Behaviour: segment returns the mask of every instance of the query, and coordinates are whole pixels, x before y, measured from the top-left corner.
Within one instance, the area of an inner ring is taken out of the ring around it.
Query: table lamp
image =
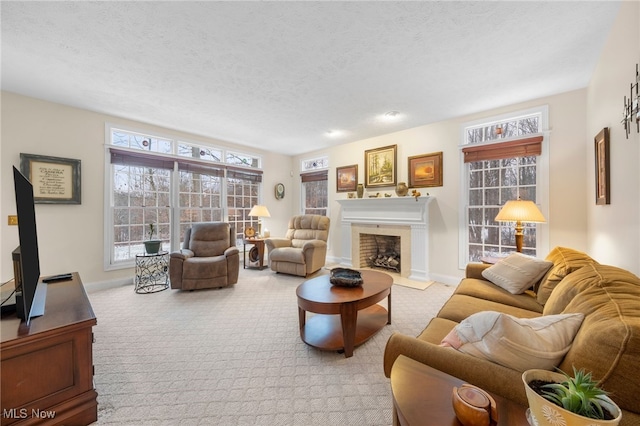
[[[522,200],[519,196],[517,200],[510,200],[504,205],[495,218],[495,221],[502,222],[516,222],[515,228],[516,250],[518,252],[522,252],[523,238],[523,222],[529,222],[546,223],[546,220],[534,202],[529,200]]]
[[[258,217],[258,236],[262,236],[261,223],[260,218],[263,217],[270,217],[270,214],[266,206],[262,205],[254,205],[249,214],[250,217]]]

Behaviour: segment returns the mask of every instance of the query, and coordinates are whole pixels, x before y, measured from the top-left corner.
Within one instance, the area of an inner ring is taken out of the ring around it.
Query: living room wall
[[[636,66],[640,60],[640,2],[622,2],[621,9],[607,40],[600,59],[589,84],[587,95],[587,139],[584,144],[588,154],[588,174],[586,182],[589,187],[587,208],[588,231],[588,252],[601,262],[622,267],[640,275],[640,166],[640,136],[634,125],[628,139],[620,122],[624,96],[629,96],[629,85],[634,82]],[[593,137],[604,127],[610,127],[610,171],[611,204],[607,205],[596,205],[594,185],[595,178]]]
[[[248,148],[213,139],[71,107],[6,92],[1,92],[2,143],[0,156],[2,193],[0,211],[3,219],[0,229],[1,250],[0,255],[0,275],[3,282],[13,277],[11,252],[18,244],[18,227],[7,225],[6,217],[16,213],[13,183],[12,166],[19,167],[19,154],[24,153],[81,159],[82,193],[82,205],[55,204],[36,204],[36,211],[42,275],[47,275],[75,271],[79,272],[85,284],[92,285],[116,281],[130,281],[134,273],[132,268],[104,272],[104,217],[105,123],[124,126],[153,134],[182,138],[189,141],[204,143],[262,156],[264,167],[264,200],[274,200],[273,189],[276,182],[284,182],[289,189],[291,157]],[[291,195],[278,202],[269,202],[269,210],[273,217],[288,217],[292,208]],[[264,223],[270,227],[268,220]]]
[[[587,237],[586,214],[583,207],[586,201],[586,188],[584,184],[586,173],[586,153],[584,149],[586,108],[585,110],[586,90],[583,89],[454,119],[418,127],[303,155],[296,157],[293,164],[299,169],[302,160],[328,154],[330,163],[329,182],[329,201],[331,224],[329,247],[329,256],[337,260],[342,256],[340,244],[340,205],[336,200],[346,198],[346,193],[336,193],[335,167],[358,164],[359,181],[364,183],[364,150],[396,144],[398,148],[397,158],[398,180],[408,182],[408,156],[443,151],[443,187],[419,188],[423,195],[429,194],[435,198],[429,205],[430,224],[429,259],[431,278],[442,282],[457,283],[464,272],[458,267],[459,239],[459,193],[462,163],[460,150],[462,125],[467,122],[540,106],[547,105],[549,110],[549,147],[550,157],[549,172],[550,192],[549,201],[550,211],[547,224],[541,225],[549,235],[549,246],[563,245],[582,250],[587,249]],[[381,192],[394,193],[394,187],[378,189]]]

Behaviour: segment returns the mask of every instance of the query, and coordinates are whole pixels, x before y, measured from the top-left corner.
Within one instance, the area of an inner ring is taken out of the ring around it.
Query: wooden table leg
[[[305,326],[306,322],[306,311],[300,307],[298,307],[299,319],[299,326],[301,334],[302,334],[302,331]]]
[[[388,319],[387,324],[391,324],[391,289],[389,289],[388,302],[388,307],[387,309],[388,313]]]
[[[355,345],[355,339],[357,323],[357,314],[358,316],[357,305],[354,303],[346,303],[341,306],[341,319],[344,347],[344,353],[346,358],[353,356],[353,353]]]

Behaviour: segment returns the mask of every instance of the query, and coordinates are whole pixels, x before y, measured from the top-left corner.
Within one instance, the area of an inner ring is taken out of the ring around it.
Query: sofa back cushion
[[[640,394],[639,362],[640,358],[640,278],[625,270],[611,266],[592,263],[574,272],[562,281],[553,292],[545,308],[545,313],[557,312],[564,304],[563,313],[581,313],[585,315],[582,326],[575,337],[572,345],[559,366],[564,372],[571,372],[573,366],[590,371],[604,389],[611,393],[611,397],[621,408],[639,413],[640,409],[638,398]]]
[[[219,222],[214,222],[210,223],[194,223],[191,228],[190,237],[188,248],[193,251],[196,257],[210,257],[222,255],[226,249],[233,245],[230,239],[230,224]]]
[[[292,241],[292,246],[294,247],[301,248],[308,240],[321,240],[326,242],[328,238],[330,221],[329,217],[318,215],[299,215],[293,217],[289,220],[288,229],[285,236]]]
[[[536,293],[538,301],[541,305],[545,305],[553,290],[562,280],[566,276],[580,268],[588,264],[596,262],[588,255],[580,251],[563,247],[555,247],[547,256],[545,260],[553,262],[553,265],[541,279],[538,285],[533,288]]]

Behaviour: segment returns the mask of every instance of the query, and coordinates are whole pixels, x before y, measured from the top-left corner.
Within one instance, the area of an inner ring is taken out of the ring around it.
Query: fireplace
[[[380,268],[400,273],[401,269],[401,240],[399,236],[393,236],[369,234],[364,234],[360,233],[360,265],[366,265],[373,268]]]
[[[360,199],[348,199],[338,200],[341,206],[341,265],[354,268],[363,268],[369,266],[366,259],[370,255],[366,249],[363,257],[361,248],[371,237],[362,237],[362,235],[394,237],[397,241],[399,257],[398,271],[401,276],[418,281],[429,281],[428,252],[429,247],[428,218],[428,203],[434,197],[390,197],[388,198]]]

